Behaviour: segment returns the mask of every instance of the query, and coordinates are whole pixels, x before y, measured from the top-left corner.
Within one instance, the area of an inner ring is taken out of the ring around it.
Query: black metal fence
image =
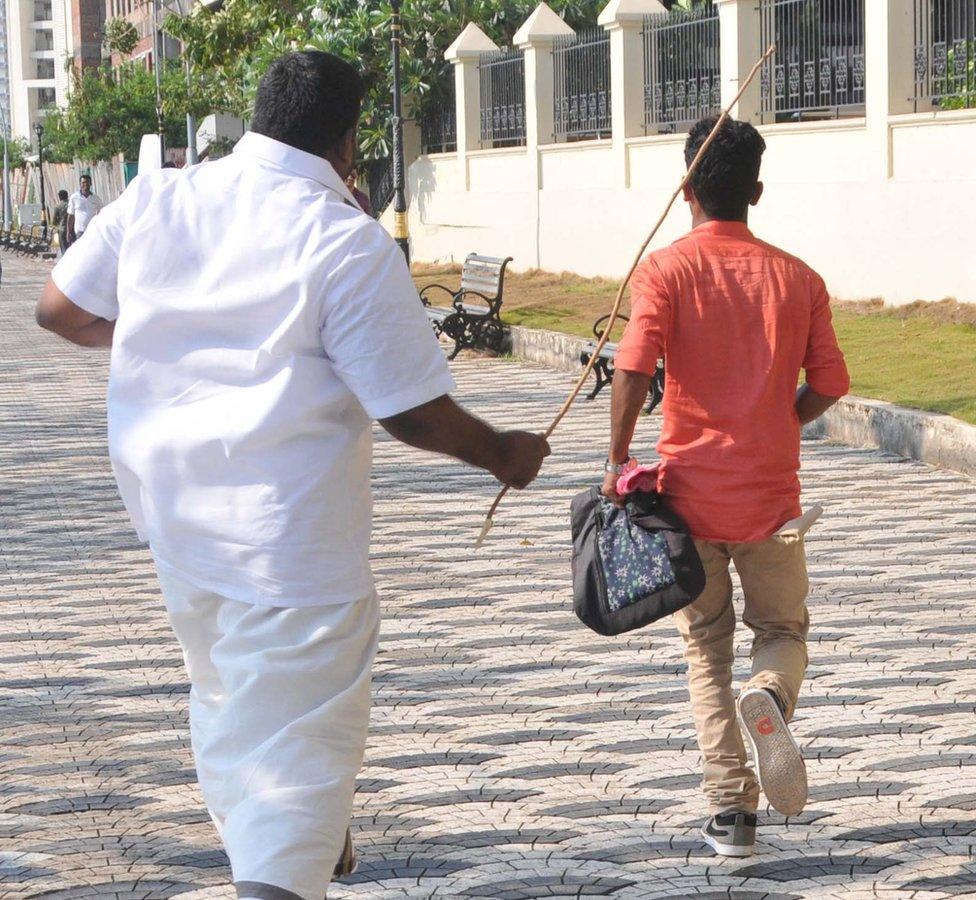
[[[557,140],[578,140],[607,137],[611,131],[610,35],[603,28],[557,38],[553,48],[554,100],[554,132]]]
[[[761,71],[761,107],[764,121],[792,121],[822,119],[863,114],[865,98],[864,12],[865,0],[760,0],[761,43],[764,48],[775,41],[777,50]]]
[[[453,72],[449,72],[440,86],[441,89],[437,101],[429,106],[421,117],[421,139],[424,153],[437,153],[454,152],[457,148],[456,125],[455,90]]]
[[[667,14],[646,16],[642,32],[644,47],[644,122],[647,133],[666,133],[685,128],[702,117],[719,112],[721,99],[719,51],[720,47],[718,11],[710,2],[689,12],[676,9]]]
[[[484,148],[491,148],[523,145],[526,139],[524,54],[521,50],[512,49],[482,54],[480,60],[481,141]]]
[[[372,208],[374,217],[379,218],[393,200],[395,188],[394,183],[394,170],[391,156],[369,162],[367,169],[367,179],[370,197],[370,204]]]
[[[976,0],[914,0],[914,23],[915,101],[929,101],[942,109],[976,108]]]

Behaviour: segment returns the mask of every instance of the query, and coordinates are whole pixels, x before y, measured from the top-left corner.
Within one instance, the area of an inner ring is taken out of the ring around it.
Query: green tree
[[[11,169],[22,168],[27,157],[37,152],[26,139],[20,138],[12,138],[7,141],[8,158]]]
[[[355,0],[227,0],[218,11],[199,4],[187,18],[168,17],[165,28],[184,43],[196,80],[215,102],[216,109],[248,117],[259,79],[274,58],[292,49],[314,48],[331,52],[358,65],[368,86],[360,131],[360,150],[367,159],[389,155],[391,89],[390,4],[385,0],[374,6]],[[415,113],[422,114],[426,107],[440,99],[451,76],[442,55],[466,23],[474,20],[500,45],[506,45],[534,7],[537,0],[404,0],[402,10],[404,27],[402,62],[404,94],[413,100]],[[603,0],[552,0],[551,4],[574,28],[594,26]]]
[[[138,42],[138,33],[134,25],[129,20],[121,18],[114,18],[106,22],[104,29],[104,42],[107,49],[111,52],[127,56],[132,53]]]
[[[46,121],[46,157],[55,161],[70,161],[76,158],[92,160],[109,158],[121,152],[127,159],[136,159],[142,135],[157,132],[154,76],[137,64],[128,64],[116,70],[103,69],[74,76],[74,82],[67,106],[50,114]],[[163,74],[162,91],[165,135],[168,146],[185,146],[185,115],[188,103],[185,79],[182,69],[174,63]],[[194,93],[194,112],[198,115],[207,110],[208,97]]]

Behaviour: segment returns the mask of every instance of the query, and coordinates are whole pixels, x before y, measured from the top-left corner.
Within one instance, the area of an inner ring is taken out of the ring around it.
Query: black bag
[[[692,538],[682,520],[668,508],[658,493],[636,492],[628,496],[625,509],[616,508],[595,486],[576,496],[571,507],[573,546],[572,564],[575,612],[584,624],[600,634],[610,636],[643,627],[690,604],[704,589],[706,577]]]

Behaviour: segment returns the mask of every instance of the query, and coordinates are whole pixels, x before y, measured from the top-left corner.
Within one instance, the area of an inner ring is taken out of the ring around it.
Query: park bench
[[[26,255],[27,249],[31,245],[32,231],[32,226],[21,226],[12,236],[10,247],[11,251],[20,255]]]
[[[594,399],[606,385],[612,383],[614,372],[614,362],[618,346],[617,343],[609,341],[601,348],[593,369],[597,384],[586,397],[590,400]],[[651,382],[648,402],[644,410],[645,414],[649,414],[662,402],[664,391],[664,363],[660,360]],[[580,362],[584,367],[588,365],[604,333],[605,326],[609,319],[609,313],[597,319],[593,326],[594,339],[587,341],[580,355]],[[617,320],[624,322],[630,321],[627,316],[618,315]]]
[[[505,270],[512,258],[493,258],[472,253],[467,256],[462,267],[460,289],[454,290],[437,283],[425,286],[420,292],[420,298],[437,336],[442,335],[455,343],[449,359],[454,359],[463,348],[486,349],[499,352],[503,349],[504,329],[500,318]],[[436,291],[445,292],[451,300],[448,306],[434,306],[429,295]]]
[[[42,224],[35,225],[16,228],[3,229],[0,233],[0,246],[20,255],[29,255],[37,257],[52,257],[56,254],[52,250],[52,240],[55,233],[49,228],[45,238]]]
[[[51,257],[55,255],[51,248],[54,235],[54,231],[48,227],[46,236],[43,225],[33,225],[30,229],[26,244],[23,252],[27,255],[44,258]]]
[[[2,239],[0,242],[4,248],[12,251],[16,251],[20,244],[28,238],[29,234],[29,229],[24,227],[19,227],[15,228],[11,226],[10,228],[3,231]]]

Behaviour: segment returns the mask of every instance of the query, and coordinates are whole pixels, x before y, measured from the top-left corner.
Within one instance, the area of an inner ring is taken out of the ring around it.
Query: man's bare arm
[[[67,216],[67,224],[66,228],[68,236],[73,241],[75,237],[75,215],[72,213]]]
[[[71,301],[56,285],[53,280],[49,277],[35,311],[35,318],[39,326],[54,333],[75,344],[85,347],[111,347],[115,327],[115,323],[83,310]]]
[[[798,390],[796,396],[795,407],[801,426],[816,420],[842,398],[826,396],[815,391],[807,384],[803,384]]]
[[[647,398],[653,376],[617,369],[614,374],[612,385],[611,416],[611,439],[608,457],[612,464],[621,464],[627,461],[636,425]],[[617,476],[608,472],[604,480],[603,494],[616,502],[621,502],[615,488]]]
[[[524,489],[536,476],[543,460],[550,452],[547,442],[539,435],[522,431],[500,432],[469,413],[446,395],[400,414],[380,420],[381,426],[397,440],[420,449],[450,456],[468,464],[491,472],[501,483]]]

